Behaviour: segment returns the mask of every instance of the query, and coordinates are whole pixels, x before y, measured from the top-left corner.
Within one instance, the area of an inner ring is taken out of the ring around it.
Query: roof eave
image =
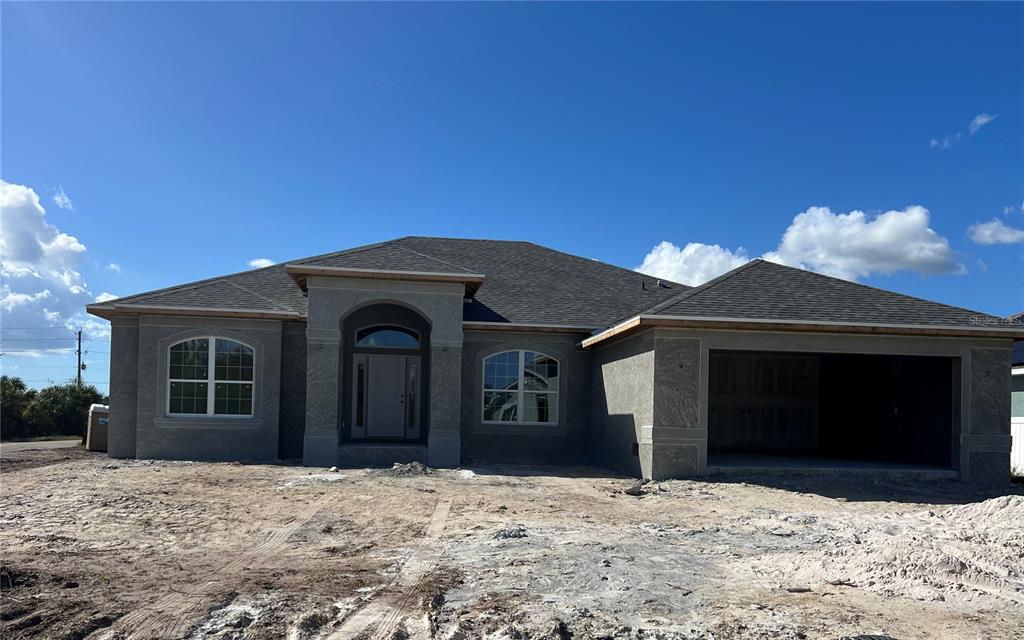
[[[95,304],[86,306],[86,311],[93,315],[109,320],[115,317],[146,315],[188,316],[242,318],[284,320],[304,320],[305,316],[297,312],[280,310],[219,308],[205,307],[193,307],[161,305],[125,304]]]
[[[463,321],[463,327],[464,331],[499,331],[556,333],[589,334],[595,331],[595,327],[589,326],[534,323],[522,323],[475,321]]]
[[[307,290],[306,282],[309,276],[344,277],[366,279],[456,283],[464,284],[467,298],[471,298],[485,281],[485,274],[446,272],[408,271],[320,266],[297,264],[286,264],[285,268],[287,272],[303,291]]]
[[[713,317],[648,315],[640,314],[582,340],[581,347],[588,348],[621,334],[643,327],[684,327],[710,329],[780,331],[816,333],[836,333],[870,335],[894,335],[936,337],[957,337],[1003,339],[1024,339],[1024,326],[1005,327],[978,327],[868,323],[851,323],[816,321],[795,321],[772,319],[719,318]]]

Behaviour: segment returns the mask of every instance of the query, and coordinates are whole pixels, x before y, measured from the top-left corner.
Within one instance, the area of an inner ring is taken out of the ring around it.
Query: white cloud
[[[114,272],[121,273],[122,269],[121,265],[117,263],[112,262],[107,265],[107,269]]]
[[[943,150],[950,148],[967,136],[961,131],[948,134],[940,138],[932,138],[929,143],[930,148],[934,149]],[[974,135],[983,127],[995,120],[998,116],[985,113],[980,113],[973,118],[968,124],[968,135]]]
[[[689,285],[700,284],[747,262],[749,258],[742,247],[734,252],[715,244],[690,243],[681,249],[676,245],[667,241],[662,241],[645,256],[642,263],[636,270],[649,275]]]
[[[887,274],[907,270],[924,274],[961,273],[966,269],[956,258],[947,240],[929,228],[929,210],[919,206],[912,206],[902,210],[892,210],[873,217],[860,211],[833,213],[826,207],[812,207],[794,217],[775,250],[764,254],[764,259],[854,281],[875,274]],[[637,271],[687,284],[700,284],[746,262],[749,258],[743,247],[734,251],[715,245],[692,243],[682,249],[664,240],[646,256]]]
[[[120,296],[107,292],[102,292],[93,299],[97,303],[101,303],[116,299],[120,297]]]
[[[887,274],[907,270],[923,274],[962,273],[965,268],[956,259],[948,241],[929,227],[929,211],[922,206],[910,206],[903,210],[892,210],[873,217],[856,210],[846,213],[832,213],[828,207],[812,207],[794,217],[776,250],[765,254],[766,259],[850,280],[877,274]]]
[[[277,263],[269,259],[261,257],[262,258],[255,258],[248,261],[248,266],[255,268],[261,268],[271,266]]]
[[[988,113],[980,113],[972,119],[968,126],[970,134],[972,135],[986,125],[992,122],[997,116],[986,114]]]
[[[957,132],[958,133],[945,135],[940,139],[931,138],[930,147],[933,149],[938,149],[943,150],[949,148],[958,142],[963,137],[963,133]]]
[[[45,219],[45,211],[36,192],[29,187],[0,180],[0,275],[3,281],[0,287],[0,312],[3,316],[4,339],[17,340],[19,351],[46,350],[53,345],[41,339],[41,328],[54,327],[75,328],[89,326],[92,338],[109,335],[109,323],[91,318],[84,313],[84,306],[94,300],[78,266],[87,248],[76,238],[61,231]]]
[[[1014,207],[1012,206],[1004,206],[1002,211],[1004,215],[1008,215],[1014,211]]]
[[[984,245],[1007,244],[1024,243],[1024,230],[1008,226],[996,218],[992,218],[989,222],[977,223],[969,227],[968,232],[970,239],[976,243]]]
[[[74,211],[74,207],[71,200],[64,190],[62,186],[59,186],[58,189],[53,198],[55,204],[59,207],[67,210]]]

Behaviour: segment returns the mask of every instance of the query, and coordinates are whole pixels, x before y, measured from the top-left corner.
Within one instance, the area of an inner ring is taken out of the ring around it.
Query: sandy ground
[[[423,638],[459,639],[580,638],[710,639],[747,638],[1020,638],[1024,627],[1024,498],[1018,485],[1001,497],[974,493],[951,481],[771,475],[651,484],[627,493],[634,481],[590,469],[516,467],[438,471],[417,469],[332,471],[279,466],[111,460],[79,449],[4,452],[0,465],[0,638],[217,638],[230,639]]]

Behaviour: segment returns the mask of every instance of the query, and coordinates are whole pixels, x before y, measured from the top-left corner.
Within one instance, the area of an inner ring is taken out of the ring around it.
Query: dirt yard
[[[513,468],[436,471],[419,468],[331,471],[299,467],[112,460],[78,450],[10,452],[0,462],[0,638],[221,638],[226,639],[427,638],[456,639],[587,638],[699,639],[764,638],[1020,638],[1024,627],[1024,502],[1019,485],[1000,498],[971,493],[955,482],[764,476],[646,484],[591,469]]]

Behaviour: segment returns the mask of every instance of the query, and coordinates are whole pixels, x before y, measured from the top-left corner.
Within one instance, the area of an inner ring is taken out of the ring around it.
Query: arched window
[[[360,347],[408,349],[418,349],[420,346],[419,335],[415,332],[402,326],[378,325],[357,330],[355,346]]]
[[[539,352],[523,350],[500,352],[483,360],[483,423],[558,424],[559,363],[557,359]]]
[[[170,346],[168,361],[168,387],[167,410],[168,415],[209,416],[238,416],[247,417],[253,415],[254,349],[237,341],[211,336],[188,339]]]

